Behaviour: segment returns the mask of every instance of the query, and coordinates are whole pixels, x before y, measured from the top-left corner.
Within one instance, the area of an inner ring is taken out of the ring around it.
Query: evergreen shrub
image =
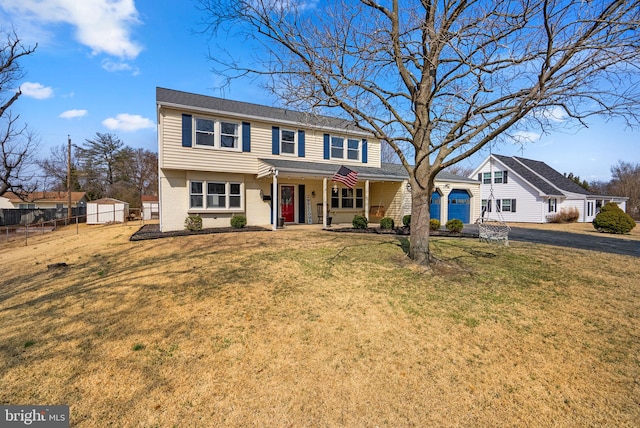
[[[636,225],[634,220],[627,214],[615,203],[607,203],[602,207],[600,212],[596,216],[592,223],[595,229],[601,232],[620,234],[625,234],[630,232]]]

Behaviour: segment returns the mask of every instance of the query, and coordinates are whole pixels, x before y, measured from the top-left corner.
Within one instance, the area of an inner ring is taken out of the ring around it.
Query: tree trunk
[[[411,222],[410,247],[409,254],[412,260],[421,265],[428,265],[433,259],[431,255],[429,247],[430,235],[430,202],[433,186],[431,180],[428,186],[423,188],[414,183],[412,185],[412,199]]]

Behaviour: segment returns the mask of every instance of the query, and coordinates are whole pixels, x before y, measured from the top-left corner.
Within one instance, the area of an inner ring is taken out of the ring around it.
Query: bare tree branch
[[[338,0],[319,3],[297,0],[200,0],[208,30],[217,35],[240,36],[262,48],[249,60],[228,53],[212,58],[229,81],[242,76],[258,76],[265,87],[289,105],[314,112],[333,110],[391,146],[409,174],[413,196],[412,219],[426,224],[424,229],[412,231],[412,257],[423,262],[428,259],[428,205],[436,174],[492,144],[504,142],[517,132],[536,130],[546,132],[569,121],[585,127],[592,116],[622,117],[630,127],[640,125],[640,48],[640,0],[501,0],[490,2],[467,0],[449,0],[441,2],[426,0],[355,1]],[[563,111],[560,120],[549,115],[554,111]]]

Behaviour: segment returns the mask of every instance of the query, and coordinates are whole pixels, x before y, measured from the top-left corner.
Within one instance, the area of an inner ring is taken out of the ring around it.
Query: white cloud
[[[121,113],[114,118],[108,118],[103,121],[102,124],[111,130],[130,131],[135,131],[147,128],[153,128],[155,125],[153,121],[147,118],[144,118],[139,115],[133,115],[125,113]]]
[[[529,131],[516,131],[511,137],[515,142],[519,144],[535,142],[541,138],[541,134]]]
[[[45,1],[37,0],[3,0],[3,8],[18,19],[26,20],[43,24],[50,24],[67,23],[75,28],[74,36],[81,43],[91,48],[93,54],[103,53],[122,58],[136,58],[142,49],[141,45],[131,39],[131,29],[135,24],[139,24],[138,13],[133,0],[49,0]]]
[[[102,61],[102,68],[108,72],[131,71],[133,76],[137,76],[139,73],[139,69],[130,65],[131,64],[120,62],[114,62],[107,59]]]
[[[86,116],[88,112],[86,111],[88,110],[80,109],[74,109],[63,112],[59,116],[60,118],[69,119],[71,119]]]
[[[545,118],[550,120],[554,122],[561,122],[567,119],[568,116],[565,110],[561,107],[555,106],[557,107],[550,108],[543,110],[542,114]]]
[[[53,89],[50,87],[46,87],[40,83],[28,82],[24,82],[20,87],[21,92],[25,96],[34,98],[39,99],[45,99],[49,98],[53,96]]]

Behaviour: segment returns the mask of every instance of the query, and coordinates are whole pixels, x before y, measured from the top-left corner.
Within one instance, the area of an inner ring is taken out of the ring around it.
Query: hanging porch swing
[[[482,209],[481,217],[474,222],[478,225],[479,233],[479,239],[481,242],[502,244],[500,245],[509,246],[508,237],[510,228],[505,222],[502,213],[500,204],[497,202],[493,192],[493,182],[494,178],[493,169],[493,161],[491,153],[490,156],[490,193],[486,207]],[[492,204],[496,209],[497,218],[484,217],[486,212],[491,212]]]

